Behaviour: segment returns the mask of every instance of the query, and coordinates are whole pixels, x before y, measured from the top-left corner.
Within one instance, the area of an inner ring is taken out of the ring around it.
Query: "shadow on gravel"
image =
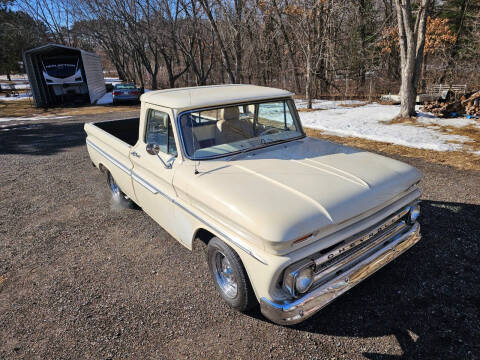
[[[63,123],[59,124],[49,123],[31,123],[25,124],[0,127],[0,154],[16,154],[39,155],[51,155],[68,148],[84,145],[86,135],[83,129],[84,123]]]
[[[370,359],[404,359],[435,358],[474,359],[480,354],[480,345],[478,339],[480,332],[480,289],[478,282],[480,271],[478,260],[480,237],[480,206],[458,203],[422,201],[422,240],[405,254],[306,321],[293,327],[298,330],[328,335],[352,337],[357,338],[395,336],[403,352],[403,356],[397,356],[364,352],[364,356]]]

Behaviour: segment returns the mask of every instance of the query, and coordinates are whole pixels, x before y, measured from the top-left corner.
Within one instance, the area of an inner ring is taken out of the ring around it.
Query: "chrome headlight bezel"
[[[411,225],[412,225],[417,222],[421,212],[419,203],[415,203],[410,206],[410,209],[407,215],[407,222]]]
[[[313,261],[309,259],[305,259],[301,261],[290,266],[285,270],[283,278],[283,288],[290,296],[295,297],[300,294],[304,294],[309,290],[313,283],[314,277],[314,269],[315,265]],[[303,283],[300,289],[298,285],[302,278],[310,278],[309,283]]]

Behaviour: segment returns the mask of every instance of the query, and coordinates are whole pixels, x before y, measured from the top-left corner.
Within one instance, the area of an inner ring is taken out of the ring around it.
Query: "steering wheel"
[[[274,128],[270,128],[265,130],[259,134],[260,137],[268,134],[273,131],[277,131],[280,129]]]

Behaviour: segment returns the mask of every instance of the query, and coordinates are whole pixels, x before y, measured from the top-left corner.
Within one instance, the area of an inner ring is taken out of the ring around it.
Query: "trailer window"
[[[149,109],[147,119],[147,126],[145,138],[145,142],[148,144],[150,143],[159,145],[161,151],[168,154],[177,155],[177,151],[174,137],[170,119],[168,114],[164,112],[156,110]]]

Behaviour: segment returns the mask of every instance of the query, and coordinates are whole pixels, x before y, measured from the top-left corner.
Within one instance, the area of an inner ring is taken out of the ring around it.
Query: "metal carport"
[[[46,82],[43,75],[41,57],[48,55],[79,55],[82,62],[82,70],[88,90],[88,95],[90,103],[94,103],[106,93],[103,71],[99,55],[80,49],[57,44],[48,44],[26,51],[23,55],[25,68],[27,73],[36,107],[49,107],[61,105],[62,101],[53,92]]]

